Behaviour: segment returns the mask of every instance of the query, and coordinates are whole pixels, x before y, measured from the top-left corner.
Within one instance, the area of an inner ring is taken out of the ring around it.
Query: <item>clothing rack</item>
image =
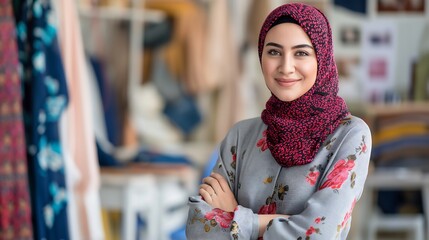
[[[142,44],[144,36],[143,24],[149,22],[161,22],[167,18],[166,14],[162,11],[150,9],[144,9],[144,0],[132,0],[130,8],[124,8],[104,6],[99,7],[97,6],[79,6],[79,12],[81,17],[90,18],[94,18],[106,20],[122,20],[129,21],[130,25],[129,60],[129,66],[128,70],[129,74],[128,89],[129,102],[132,103],[133,95],[138,94],[137,91],[142,75],[141,67],[142,65],[142,61],[141,57],[144,50]],[[134,112],[132,104],[131,105],[131,113]]]

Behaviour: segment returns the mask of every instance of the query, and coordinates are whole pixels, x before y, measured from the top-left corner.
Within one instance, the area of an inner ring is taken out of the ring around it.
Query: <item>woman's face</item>
[[[279,99],[283,101],[292,101],[304,95],[314,84],[316,79],[318,66],[317,65],[317,60],[315,51],[308,36],[299,25],[291,23],[283,23],[275,26],[269,30],[266,36],[262,56],[262,69],[265,82],[270,91]]]

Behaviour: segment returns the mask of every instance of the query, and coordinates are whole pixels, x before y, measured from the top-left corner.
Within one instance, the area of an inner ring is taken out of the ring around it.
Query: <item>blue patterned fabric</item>
[[[67,201],[64,164],[58,126],[61,115],[68,102],[67,88],[63,66],[58,44],[55,20],[49,1],[45,0],[23,0],[14,2],[17,30],[20,67],[20,74],[23,84],[23,101],[29,177],[33,215],[34,239],[69,239],[67,216]]]

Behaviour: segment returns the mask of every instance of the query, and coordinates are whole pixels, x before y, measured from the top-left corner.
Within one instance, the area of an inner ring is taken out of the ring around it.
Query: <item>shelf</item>
[[[114,20],[126,20],[130,21],[134,20],[142,22],[160,22],[166,18],[166,14],[163,12],[158,10],[138,9],[110,7],[80,7],[79,12],[82,17],[93,18],[98,18]]]
[[[428,113],[429,115],[429,102],[401,102],[403,103],[378,104],[366,105],[365,107],[366,113],[370,116],[377,116],[396,115],[400,114],[421,113]]]

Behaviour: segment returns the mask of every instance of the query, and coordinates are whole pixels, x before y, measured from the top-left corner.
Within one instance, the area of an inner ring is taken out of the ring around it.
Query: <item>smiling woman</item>
[[[316,54],[308,36],[299,25],[292,23],[288,23],[286,19],[280,19],[282,23],[275,26],[268,32],[265,41],[266,42],[262,56],[262,69],[265,81],[267,86],[276,97],[283,101],[293,101],[308,91],[315,83],[317,72],[317,63]]]
[[[371,134],[365,122],[350,114],[344,100],[338,96],[338,76],[333,54],[331,28],[325,16],[316,8],[299,3],[281,5],[270,13],[264,23],[259,35],[258,49],[261,66],[265,82],[272,94],[260,117],[241,121],[232,127],[220,145],[218,161],[209,177],[204,178],[199,190],[200,196],[189,197],[189,210],[187,226],[187,239],[257,239],[261,237],[266,240],[273,239],[346,239],[349,232],[353,208],[362,193],[367,174],[371,148]]]

